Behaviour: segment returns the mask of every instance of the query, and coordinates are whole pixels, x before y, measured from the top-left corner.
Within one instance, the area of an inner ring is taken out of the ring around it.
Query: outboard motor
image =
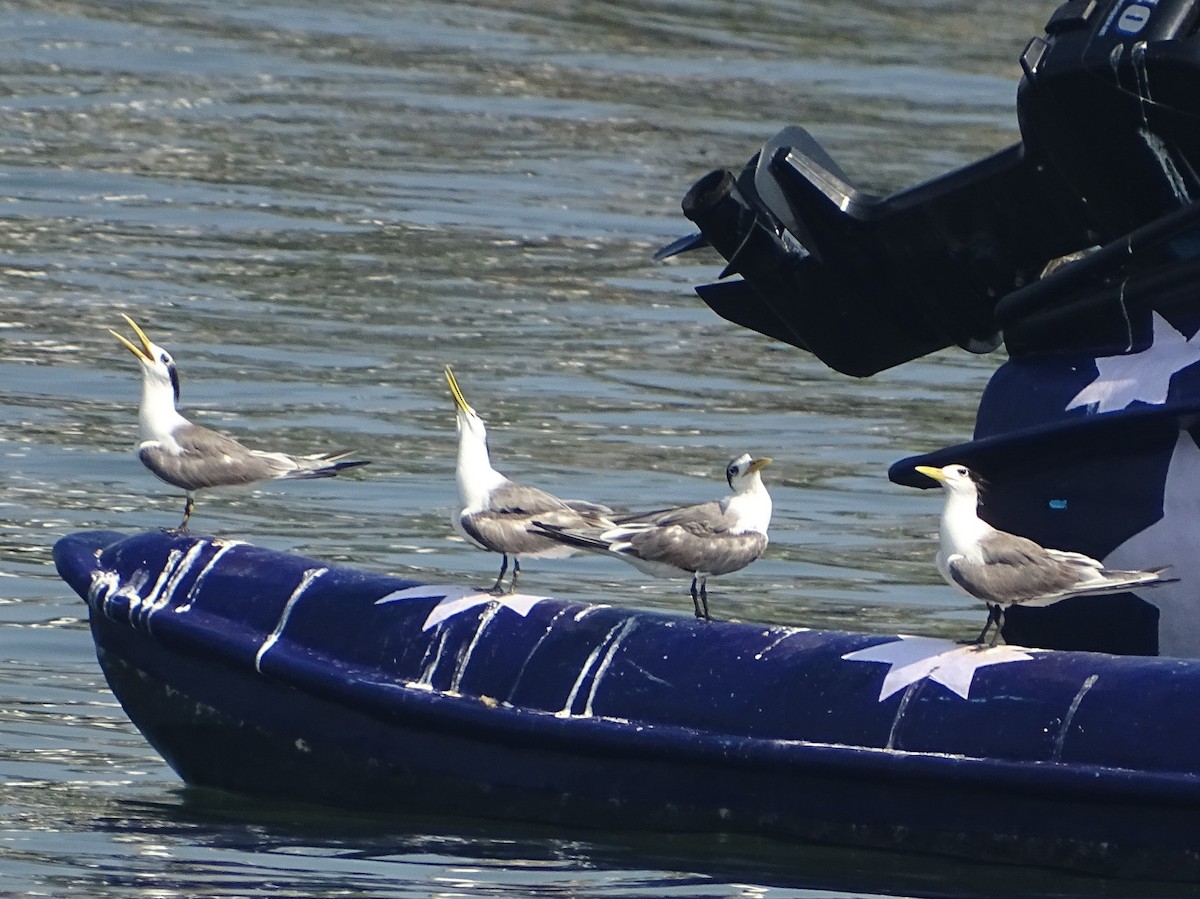
[[[1017,106],[1022,142],[971,165],[884,199],[859,192],[812,136],[799,127],[787,128],[767,143],[738,176],[718,169],[701,179],[683,199],[683,212],[702,232],[660,251],[659,258],[708,242],[729,262],[721,277],[742,276],[697,287],[699,296],[722,317],[810,351],[834,370],[863,377],[953,344],[978,353],[996,348],[1002,337],[1036,343],[1026,324],[1032,315],[1042,327],[1066,303],[1077,317],[1081,295],[1104,302],[1096,283],[1160,264],[1164,256],[1192,260],[1200,253],[1200,220],[1190,205],[1200,194],[1200,0],[1069,0],[1050,16],[1044,37],[1033,38],[1022,54]],[[1049,261],[1077,254],[1052,285],[1036,290]],[[1146,225],[1174,213],[1167,227],[1146,231]],[[1124,239],[1137,231],[1137,257]]]

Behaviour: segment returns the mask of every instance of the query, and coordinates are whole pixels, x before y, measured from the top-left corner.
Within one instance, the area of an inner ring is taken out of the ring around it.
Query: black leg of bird
[[[988,610],[988,616],[984,626],[977,638],[973,641],[975,645],[982,646],[987,635],[994,623],[996,626],[996,633],[989,645],[995,645],[995,640],[999,633],[1000,622],[1003,615],[1001,606],[989,603],[987,606]]]
[[[995,606],[995,629],[989,646],[995,646],[998,639],[1002,636],[1002,632],[1005,615],[1004,609],[1000,606]]]
[[[499,574],[495,582],[488,592],[494,595],[500,595],[502,592],[502,583],[508,567],[508,554],[502,554],[502,562]]]
[[[177,533],[187,533],[189,521],[195,506],[194,498],[190,493],[186,495],[184,516],[179,526],[175,531]]]
[[[690,593],[694,606],[695,618],[702,620],[711,620],[709,615],[707,601],[705,582],[700,580],[699,576],[695,575],[691,584]]]

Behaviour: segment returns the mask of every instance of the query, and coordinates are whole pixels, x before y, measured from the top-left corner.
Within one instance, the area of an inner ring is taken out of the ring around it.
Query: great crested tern
[[[706,588],[707,577],[731,573],[747,566],[761,555],[768,543],[767,532],[772,512],[772,501],[762,481],[759,471],[773,460],[768,457],[756,459],[744,453],[728,462],[725,475],[733,494],[715,501],[618,518],[612,527],[586,530],[565,527],[540,519],[537,526],[566,544],[592,552],[612,554],[649,575],[666,578],[692,577],[690,592],[696,617],[710,621]]]
[[[184,517],[177,530],[185,532],[194,509],[196,491],[210,487],[243,486],[272,479],[307,479],[331,477],[344,469],[369,464],[365,461],[343,461],[350,451],[343,451],[302,456],[248,449],[233,439],[215,431],[192,423],[176,410],[180,387],[176,364],[168,352],[151,341],[131,317],[121,314],[140,340],[138,346],[113,329],[109,331],[137,358],[142,370],[142,395],[139,411],[140,441],[138,455],[143,464],[162,481],[185,490],[186,496]]]
[[[459,439],[456,472],[456,479],[462,509],[450,519],[454,529],[469,542],[482,549],[503,554],[500,572],[489,592],[499,595],[511,555],[514,569],[507,593],[514,593],[520,572],[519,557],[559,557],[573,554],[573,549],[533,526],[534,519],[567,528],[586,528],[612,525],[609,508],[580,500],[564,500],[540,489],[515,483],[493,468],[490,459],[485,422],[466,401],[450,366],[445,367],[445,377],[456,406],[456,423]]]
[[[1015,605],[1043,607],[1071,597],[1103,595],[1176,580],[1162,575],[1170,566],[1134,571],[1107,569],[1101,562],[1082,553],[1046,548],[1029,539],[994,528],[978,516],[978,485],[976,476],[963,465],[953,464],[942,467],[917,466],[915,470],[941,484],[947,496],[940,523],[940,547],[936,557],[937,569],[949,584],[988,605],[989,617],[975,643],[981,644],[992,625],[997,626],[990,645],[997,641],[1002,628],[1005,608]]]

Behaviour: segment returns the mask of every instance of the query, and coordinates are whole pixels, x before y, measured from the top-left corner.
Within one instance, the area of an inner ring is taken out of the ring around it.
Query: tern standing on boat
[[[139,411],[139,424],[142,440],[138,447],[139,460],[158,478],[186,492],[184,516],[177,530],[186,532],[195,504],[195,493],[201,489],[226,486],[244,486],[272,479],[307,479],[331,477],[344,469],[369,464],[365,461],[342,461],[350,452],[344,451],[303,456],[248,449],[233,439],[212,430],[192,423],[176,410],[181,385],[175,362],[167,351],[150,340],[131,317],[122,315],[138,337],[140,345],[135,344],[114,330],[109,330],[136,358],[142,370],[142,395]]]
[[[507,593],[515,591],[520,572],[519,556],[540,557],[559,557],[572,554],[575,550],[532,525],[535,519],[566,528],[585,528],[611,525],[608,507],[577,500],[562,500],[543,490],[515,483],[493,468],[490,458],[485,422],[466,401],[451,369],[447,365],[445,375],[456,406],[456,425],[459,439],[456,470],[456,480],[462,509],[451,518],[454,529],[474,546],[503,555],[500,572],[490,592],[500,594],[510,555],[513,563],[513,572]]]
[[[940,523],[940,546],[936,558],[937,568],[946,581],[968,595],[987,603],[989,617],[975,643],[982,643],[993,622],[997,626],[991,642],[993,646],[1001,633],[1005,608],[1014,605],[1043,607],[1071,597],[1109,594],[1175,580],[1161,576],[1168,568],[1129,571],[1106,569],[1101,562],[1081,553],[1044,548],[1030,539],[996,529],[978,516],[978,485],[976,476],[963,465],[953,464],[939,468],[918,465],[915,470],[941,484],[945,492],[945,504]]]
[[[696,617],[710,621],[706,588],[707,577],[735,572],[755,561],[768,546],[767,532],[772,512],[772,502],[759,472],[772,461],[769,457],[755,459],[744,453],[727,463],[726,479],[734,494],[718,500],[619,518],[613,527],[586,531],[563,527],[541,519],[537,524],[559,541],[591,552],[612,554],[649,575],[666,578],[692,577],[690,592]]]

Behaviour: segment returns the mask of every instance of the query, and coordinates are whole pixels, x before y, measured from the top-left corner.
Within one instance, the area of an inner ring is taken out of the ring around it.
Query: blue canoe
[[[87,601],[100,666],[131,720],[186,782],[257,795],[379,811],[431,812],[639,830],[724,831],[1079,867],[1116,873],[1197,877],[1200,860],[1200,661],[995,647],[987,650],[936,639],[695,620],[688,616],[517,595],[498,600],[469,588],[418,583],[191,534],[86,532],[63,537],[54,548],[59,573]]]

